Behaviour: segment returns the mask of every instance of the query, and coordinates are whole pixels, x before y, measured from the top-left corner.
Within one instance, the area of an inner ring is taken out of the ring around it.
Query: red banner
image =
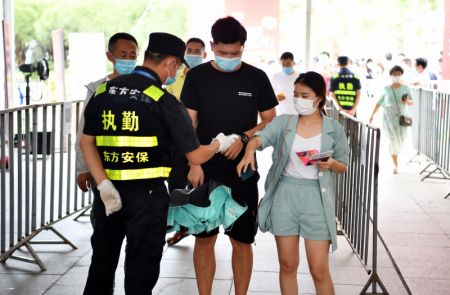
[[[246,44],[246,52],[253,54],[251,55],[258,54],[271,53],[278,54],[279,26],[279,0],[248,0],[244,1],[240,0],[225,0],[225,14],[232,16],[239,20],[244,26],[248,33],[248,40]]]
[[[444,44],[442,59],[442,78],[446,80],[450,80],[450,0],[446,0],[445,3],[445,16],[444,35],[444,39],[443,46]]]

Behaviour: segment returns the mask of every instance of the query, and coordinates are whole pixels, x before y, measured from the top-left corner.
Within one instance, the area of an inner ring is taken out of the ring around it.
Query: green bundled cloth
[[[202,203],[208,206],[198,206],[198,202],[193,201],[185,196],[191,192],[186,190],[183,202],[187,204],[179,205],[171,193],[171,204],[169,204],[167,223],[167,233],[180,230],[180,226],[187,228],[189,234],[198,234],[204,232],[208,232],[222,225],[226,229],[233,225],[234,222],[247,210],[247,206],[242,206],[233,199],[231,195],[231,189],[224,185],[220,185],[215,182],[205,183],[203,188],[197,189],[199,193],[191,199],[202,197],[206,201]],[[177,190],[178,193],[183,190]]]

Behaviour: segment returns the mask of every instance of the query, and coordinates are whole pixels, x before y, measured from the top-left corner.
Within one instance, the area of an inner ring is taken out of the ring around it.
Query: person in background
[[[269,231],[275,236],[280,266],[279,280],[282,294],[298,294],[297,273],[300,261],[299,248],[300,236],[304,239],[307,259],[317,294],[330,295],[335,293],[329,269],[329,249],[331,243],[333,252],[337,247],[333,187],[334,173],[346,173],[349,157],[349,148],[343,127],[337,121],[326,116],[324,108],[326,101],[326,85],[322,76],[316,72],[301,73],[295,82],[294,105],[297,114],[278,116],[262,130],[257,132],[246,148],[244,157],[236,168],[239,175],[249,168],[256,170],[254,155],[257,151],[273,145],[275,157],[265,185],[266,193],[259,206],[258,215],[258,223],[262,231]],[[319,152],[332,151],[328,158],[309,164],[308,159],[305,163],[297,153],[312,154]]]
[[[416,74],[413,80],[412,85],[415,86],[421,87],[421,88],[429,86],[430,82],[430,75],[427,69],[428,64],[428,60],[424,58],[418,58],[415,60]]]
[[[211,45],[215,57],[212,61],[199,65],[188,72],[181,96],[182,101],[188,110],[192,123],[196,128],[199,141],[208,144],[211,140],[210,135],[218,130],[222,133],[239,135],[235,142],[223,155],[218,154],[201,166],[191,164],[188,180],[195,188],[210,180],[218,181],[231,189],[233,199],[248,206],[246,212],[238,218],[231,228],[224,229],[232,246],[232,267],[236,295],[247,294],[252,272],[253,260],[252,244],[256,233],[256,217],[258,198],[258,186],[259,174],[255,173],[244,180],[237,175],[235,168],[243,155],[243,149],[255,132],[261,129],[276,116],[275,109],[277,100],[267,75],[262,70],[241,61],[248,32],[234,17],[226,17],[216,21],[211,29],[212,40]],[[194,264],[198,290],[200,295],[211,295],[216,266],[215,254],[214,250],[219,228],[196,235],[194,254]],[[258,117],[262,118],[258,125]]]
[[[355,116],[361,93],[361,84],[359,79],[357,75],[356,75],[347,68],[349,63],[349,58],[346,56],[338,56],[338,62],[340,70],[337,74],[332,77],[330,84],[330,91],[332,99],[336,102],[341,110],[351,115],[351,116]]]
[[[412,93],[409,87],[401,82],[404,71],[400,66],[395,66],[389,71],[392,82],[390,86],[385,86],[383,93],[377,103],[369,120],[371,124],[375,115],[382,106],[384,110],[383,117],[383,129],[387,134],[389,141],[389,148],[394,166],[393,171],[394,175],[398,173],[398,158],[406,136],[406,127],[399,124],[399,120],[400,116],[405,114],[406,106],[409,106],[413,104],[413,98]]]
[[[292,114],[293,110],[293,94],[294,82],[298,76],[300,74],[294,70],[295,63],[294,59],[294,55],[290,52],[284,52],[280,58],[280,63],[282,67],[282,71],[275,74],[272,79],[272,85],[276,94],[279,103],[276,107],[276,111],[277,115],[288,114]]]
[[[404,71],[404,73],[402,76],[403,82],[408,85],[412,84],[416,74],[415,75],[415,71],[412,66],[412,62],[410,58],[405,58],[401,61],[400,65]]]
[[[75,147],[76,149],[76,166],[78,187],[84,192],[88,191],[92,183],[92,178],[85,163],[79,144],[81,135],[82,135],[85,121],[84,114],[85,109],[99,85],[107,81],[114,79],[120,75],[129,74],[136,66],[138,54],[138,44],[135,38],[131,34],[120,32],[111,36],[108,42],[108,51],[106,52],[106,56],[109,62],[113,63],[113,72],[102,78],[86,85],[87,91],[87,95],[84,103],[84,107],[79,120]]]
[[[327,89],[327,97],[329,94],[329,89],[333,68],[330,62],[330,53],[326,51],[322,51],[319,56],[318,59],[317,67],[317,71],[321,74],[325,81]]]
[[[177,74],[176,81],[172,84],[167,86],[165,89],[179,100],[184,83],[186,74],[191,69],[203,63],[203,61],[207,55],[205,51],[205,43],[199,38],[190,38],[186,43],[185,59],[188,64],[188,67],[183,65]],[[187,176],[189,172],[189,165],[184,155],[174,151],[172,158],[172,168],[168,180],[168,188],[170,193],[175,189],[183,189],[187,187],[188,183]],[[170,245],[174,245],[190,234],[184,229],[178,231],[171,237],[165,241]]]
[[[204,41],[199,38],[193,37],[186,42],[186,46],[185,59],[188,64],[188,66],[183,65],[178,72],[174,83],[166,87],[166,90],[173,95],[178,99],[180,99],[182,88],[184,84],[186,73],[191,69],[201,64],[207,56],[205,49],[205,45]]]

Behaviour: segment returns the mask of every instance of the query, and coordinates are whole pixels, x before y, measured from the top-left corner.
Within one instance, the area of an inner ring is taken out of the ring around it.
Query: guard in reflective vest
[[[336,101],[340,107],[342,111],[346,112],[351,115],[355,116],[357,108],[359,102],[361,85],[360,81],[357,75],[351,72],[347,67],[349,62],[349,57],[345,56],[338,57],[338,61],[340,68],[339,73],[335,74],[332,78],[330,82],[330,91],[332,99]]]
[[[171,84],[175,79],[176,73],[184,59],[185,43],[177,37],[166,33],[151,33],[143,65],[135,68],[131,74],[121,76],[100,85],[85,110],[85,125],[80,144],[87,165],[98,186],[94,191],[94,213],[96,222],[91,240],[93,255],[84,294],[100,295],[113,293],[114,276],[119,259],[123,238],[127,238],[125,265],[125,294],[150,294],[158,278],[167,222],[168,196],[164,181],[169,176],[171,163],[170,154],[174,147],[184,154],[189,162],[199,164],[207,161],[217,152],[223,152],[234,143],[234,137],[220,134],[208,145],[200,146],[188,114],[182,103],[162,88],[162,84]]]

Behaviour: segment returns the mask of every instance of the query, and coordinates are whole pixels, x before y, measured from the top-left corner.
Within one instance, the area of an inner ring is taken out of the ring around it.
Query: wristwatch
[[[249,138],[247,134],[243,132],[243,133],[240,134],[240,138],[243,143],[246,144],[248,143],[250,139]]]

